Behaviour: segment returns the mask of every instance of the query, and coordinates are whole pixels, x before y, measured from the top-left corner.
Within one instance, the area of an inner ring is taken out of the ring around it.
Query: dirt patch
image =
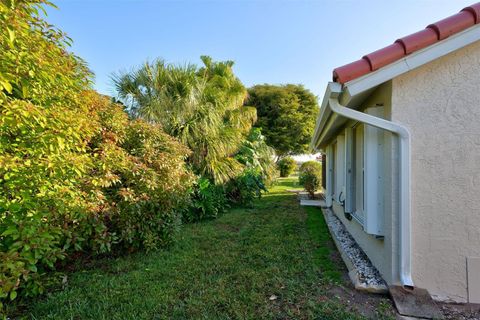
[[[327,291],[329,297],[322,297],[327,300],[333,298],[337,299],[347,306],[348,310],[358,313],[369,319],[385,319],[394,318],[396,313],[394,306],[388,295],[379,294],[375,294],[359,291],[355,289],[348,275],[348,271],[338,251],[336,250],[330,254],[330,259],[339,266],[342,266],[342,275],[343,285],[333,285],[329,287]],[[319,300],[323,300],[321,296]],[[334,247],[333,243],[330,244]]]
[[[333,243],[331,243],[330,246],[336,250],[330,254],[330,257],[331,261],[340,266],[340,265],[344,268],[342,268],[346,277],[346,279],[349,279],[346,266],[344,266],[344,262],[336,248]]]
[[[476,320],[480,319],[480,304],[458,304],[442,303],[438,303],[439,306],[444,315],[446,320]]]
[[[338,299],[347,305],[350,311],[356,312],[369,319],[383,319],[394,318],[396,313],[395,309],[391,301],[387,295],[373,294],[359,291],[354,289],[353,285],[349,284],[346,286],[332,286],[328,291],[331,295]]]
[[[229,232],[234,233],[238,233],[240,230],[240,228],[236,226],[227,224],[216,224],[216,227],[219,229]]]

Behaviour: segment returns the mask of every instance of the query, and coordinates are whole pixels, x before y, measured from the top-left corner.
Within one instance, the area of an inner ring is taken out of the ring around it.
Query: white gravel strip
[[[376,289],[386,289],[387,285],[380,275],[377,269],[372,264],[369,259],[346,229],[342,222],[332,213],[330,209],[323,209],[325,213],[327,223],[329,226],[331,231],[345,254],[350,260],[357,274],[357,279],[361,283],[357,284],[366,289],[372,288],[374,292]]]

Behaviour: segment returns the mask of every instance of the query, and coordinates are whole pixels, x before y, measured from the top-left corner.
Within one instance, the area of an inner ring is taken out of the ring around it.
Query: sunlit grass
[[[188,225],[181,231],[176,245],[171,250],[146,253],[139,253],[122,258],[97,260],[92,267],[69,275],[67,289],[51,292],[45,297],[31,303],[26,315],[35,319],[356,319],[360,315],[348,312],[343,302],[331,297],[328,290],[334,283],[340,283],[343,266],[330,260],[334,248],[319,208],[303,208],[299,206],[295,194],[285,190],[296,188],[296,178],[284,178],[268,194],[257,201],[253,209],[236,208],[214,221]]]

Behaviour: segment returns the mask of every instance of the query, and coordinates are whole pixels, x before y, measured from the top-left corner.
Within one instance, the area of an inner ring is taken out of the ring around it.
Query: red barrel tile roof
[[[333,80],[343,84],[347,82],[360,77],[401,59],[407,55],[431,45],[452,35],[460,32],[476,24],[480,24],[480,2],[463,9],[458,13],[435,23],[429,25],[423,30],[397,40],[393,44],[364,56],[359,60],[337,68],[333,72]]]

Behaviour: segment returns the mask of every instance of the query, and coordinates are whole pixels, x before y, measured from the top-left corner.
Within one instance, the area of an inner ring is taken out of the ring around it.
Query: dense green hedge
[[[1,38],[0,63],[0,301],[14,300],[19,292],[27,297],[43,292],[42,276],[75,251],[97,253],[113,251],[121,248],[129,251],[141,248],[152,249],[169,244],[180,221],[179,213],[188,205],[194,176],[186,169],[184,159],[191,153],[185,146],[163,132],[161,128],[139,120],[131,121],[122,107],[90,90],[89,81],[91,75],[81,60],[66,51],[69,39],[40,19],[42,1],[1,1],[0,8]]]
[[[36,106],[26,101],[11,99],[0,107],[0,214],[1,297],[15,298],[17,290],[21,289],[27,296],[42,292],[40,277],[47,269],[53,269],[56,262],[74,251],[107,252],[116,247],[123,247],[129,251],[140,248],[152,249],[169,244],[180,220],[179,211],[188,204],[193,178],[186,168],[184,160],[189,153],[187,148],[164,133],[158,128],[140,120],[130,121],[122,109],[92,92],[87,92],[81,102],[91,108],[87,114],[75,112],[58,105],[53,108]]]

